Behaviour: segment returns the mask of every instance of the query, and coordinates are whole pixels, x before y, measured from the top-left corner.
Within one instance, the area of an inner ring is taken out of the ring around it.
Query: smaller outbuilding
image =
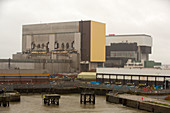
[[[82,72],[80,73],[79,73],[77,77],[78,79],[87,80],[96,80],[96,72]]]

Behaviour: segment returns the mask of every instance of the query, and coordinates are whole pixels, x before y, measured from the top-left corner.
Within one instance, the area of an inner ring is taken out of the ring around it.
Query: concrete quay
[[[106,95],[106,101],[113,103],[120,104],[124,105],[125,106],[136,108],[138,109],[147,111],[155,113],[169,113],[170,109],[170,103],[169,101],[165,101],[161,100],[148,97],[135,95],[126,94],[112,95],[114,94],[110,94]]]

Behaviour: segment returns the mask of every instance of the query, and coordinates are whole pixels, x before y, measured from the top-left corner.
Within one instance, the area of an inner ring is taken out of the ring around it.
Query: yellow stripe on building
[[[105,62],[105,25],[104,23],[94,22],[96,21],[91,21],[91,38],[90,43],[91,41],[90,46],[90,51],[91,49],[90,54],[90,61],[93,62]]]
[[[16,76],[49,76],[49,74],[0,74],[0,76],[11,76],[9,77]]]

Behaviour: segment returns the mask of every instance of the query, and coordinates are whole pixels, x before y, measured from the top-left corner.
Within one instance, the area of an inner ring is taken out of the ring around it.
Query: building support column
[[[116,83],[117,81],[117,76],[119,75],[116,75]]]
[[[111,84],[111,75],[109,73],[109,81]]]
[[[104,83],[104,75],[102,73],[102,83]]]
[[[140,75],[139,77],[139,85],[140,83]]]
[[[165,83],[166,85],[165,81],[166,83],[165,78],[164,76],[163,87],[163,89],[166,89],[165,86],[166,88]]]
[[[155,88],[157,85],[157,83],[156,78],[158,77],[155,77]]]
[[[125,75],[123,75],[123,85],[125,85]]]

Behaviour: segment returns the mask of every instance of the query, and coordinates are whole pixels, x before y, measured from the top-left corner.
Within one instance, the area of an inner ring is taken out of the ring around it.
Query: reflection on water
[[[80,107],[83,109],[95,109],[95,105],[91,104],[83,105],[85,104],[80,104]]]
[[[21,96],[21,102],[17,103],[10,103],[10,107],[3,108],[5,107],[0,107],[0,113],[48,113],[87,113],[91,112],[94,113],[137,113],[135,112],[142,113],[149,113],[144,111],[143,111],[127,107],[123,106],[119,104],[114,104],[106,102],[105,96],[96,96],[96,104],[94,105],[86,104],[88,105],[80,104],[80,95],[78,94],[72,94],[70,95],[61,95],[60,101],[60,105],[58,106],[54,105],[48,106],[43,105],[41,95],[35,95]]]

